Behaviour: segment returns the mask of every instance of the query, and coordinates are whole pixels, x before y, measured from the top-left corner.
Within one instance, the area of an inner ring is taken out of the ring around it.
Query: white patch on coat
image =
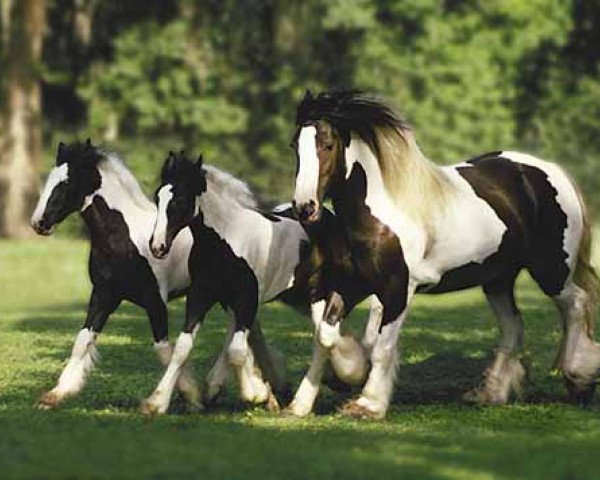
[[[308,203],[311,200],[318,203],[318,188],[320,169],[319,159],[317,153],[317,146],[316,139],[317,131],[315,126],[305,126],[300,131],[298,139],[298,150],[299,166],[297,174],[294,199],[298,206]]]
[[[172,191],[173,187],[169,183],[160,188],[157,194],[158,202],[158,210],[152,238],[153,238],[153,247],[157,248],[162,245],[166,245],[166,236],[168,223],[167,210],[168,206],[174,195]]]
[[[473,262],[481,264],[486,259],[499,250],[503,236],[508,228],[488,203],[476,194],[473,188],[458,171],[456,166],[441,168],[454,188],[454,194],[448,199],[449,204],[445,215],[439,218],[436,227],[436,235],[425,262],[442,273]],[[461,168],[472,168],[471,164],[460,164]]]
[[[49,174],[39,199],[31,218],[31,224],[37,223],[41,220],[46,209],[49,198],[56,187],[60,184],[68,180],[68,165],[64,163],[52,169]]]

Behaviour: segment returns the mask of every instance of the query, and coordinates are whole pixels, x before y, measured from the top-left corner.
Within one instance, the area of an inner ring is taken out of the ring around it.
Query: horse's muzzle
[[[318,203],[311,199],[307,203],[298,204],[294,201],[292,201],[292,205],[294,213],[300,222],[307,224],[311,224],[315,223],[320,219],[321,213],[321,209]]]
[[[36,233],[43,236],[48,236],[52,234],[54,228],[46,226],[43,222],[44,221],[31,221],[31,226]]]
[[[154,257],[158,259],[162,259],[166,257],[169,251],[167,247],[164,243],[156,244],[155,245],[154,238],[152,237],[149,242],[149,247],[151,252]]]

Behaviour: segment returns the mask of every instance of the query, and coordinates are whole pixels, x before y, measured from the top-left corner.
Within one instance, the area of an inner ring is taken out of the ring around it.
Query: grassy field
[[[347,397],[324,388],[314,416],[303,420],[284,418],[239,403],[231,386],[215,409],[201,414],[184,414],[177,399],[170,415],[147,420],[136,412],[140,400],[151,392],[162,372],[153,354],[147,321],[139,309],[124,304],[110,320],[98,345],[103,359],[81,395],[67,402],[59,411],[37,411],[34,407],[38,394],[54,384],[82,321],[90,288],[86,273],[87,244],[80,241],[50,239],[26,243],[0,242],[0,478],[202,478],[237,479],[396,478],[447,479],[464,478],[583,479],[600,477],[600,403],[597,399],[587,411],[566,404],[562,382],[548,371],[560,339],[554,306],[540,295],[527,278],[521,278],[517,295],[526,322],[526,342],[533,376],[525,401],[502,407],[475,407],[460,403],[461,394],[478,382],[497,337],[494,320],[479,291],[417,299],[401,339],[403,362],[391,412],[385,421],[354,422],[337,416],[335,410]],[[308,362],[311,345],[308,320],[275,303],[261,309],[260,317],[268,339],[286,353],[292,378],[296,386]],[[224,315],[216,309],[210,315],[194,350],[194,367],[198,376],[205,374],[212,356],[219,350],[225,331]],[[171,335],[174,339],[182,320],[183,302],[171,304]],[[359,332],[367,311],[359,308],[347,324]]]

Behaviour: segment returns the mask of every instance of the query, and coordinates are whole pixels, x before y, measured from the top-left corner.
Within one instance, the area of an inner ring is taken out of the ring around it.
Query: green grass
[[[90,286],[86,274],[87,243],[81,241],[51,239],[26,243],[0,242],[0,478],[171,478],[268,479],[358,478],[479,479],[498,478],[551,479],[599,478],[600,402],[596,399],[588,411],[566,404],[561,380],[550,375],[549,368],[557,348],[560,333],[553,304],[541,296],[526,277],[519,281],[518,296],[526,324],[526,341],[533,376],[526,401],[502,407],[473,407],[461,403],[460,395],[478,382],[497,337],[494,319],[478,291],[434,297],[418,296],[401,339],[403,362],[391,411],[385,421],[356,422],[339,417],[334,411],[347,397],[323,388],[314,416],[302,420],[283,418],[241,404],[232,385],[212,412],[185,415],[177,398],[169,415],[148,420],[136,413],[139,400],[151,392],[162,372],[153,354],[147,321],[139,309],[124,304],[110,320],[98,346],[103,359],[81,395],[65,403],[59,411],[37,411],[34,407],[37,395],[54,384],[83,319]],[[262,307],[260,317],[268,339],[286,353],[292,380],[296,386],[309,360],[311,346],[309,321],[280,304]],[[197,376],[205,375],[211,359],[218,352],[225,333],[224,315],[215,308],[200,333],[192,358]],[[181,324],[184,303],[178,301],[170,306],[172,339]],[[347,325],[359,332],[367,312],[358,308]]]

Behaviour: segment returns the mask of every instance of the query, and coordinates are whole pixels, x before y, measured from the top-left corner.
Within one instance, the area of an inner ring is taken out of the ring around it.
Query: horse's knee
[[[339,341],[341,337],[340,332],[340,324],[339,322],[332,325],[324,321],[319,326],[318,336],[318,340],[324,348],[332,348]]]

